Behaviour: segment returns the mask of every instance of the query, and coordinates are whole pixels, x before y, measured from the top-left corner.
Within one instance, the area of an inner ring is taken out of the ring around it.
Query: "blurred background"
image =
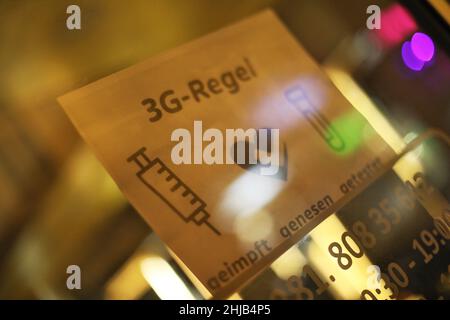
[[[450,36],[449,32],[450,6],[449,1],[281,0],[232,0],[228,1],[194,0],[100,0],[90,1],[40,0],[1,0],[0,8],[0,299],[201,299],[210,297],[190,272],[164,245],[128,203],[115,184],[80,138],[56,101],[56,97],[143,60],[157,53],[170,49],[269,7],[273,8],[298,40],[323,68],[336,86],[396,152],[429,128],[436,128],[450,134]],[[340,236],[350,222],[337,213],[325,221],[299,244],[287,252],[269,269],[231,298],[297,298],[273,293],[275,284],[308,262],[326,270],[333,267],[320,259],[321,238]],[[449,249],[446,244],[432,267],[437,277],[416,276],[414,290],[398,298],[450,298],[447,267],[450,262]],[[448,149],[436,145],[422,150],[436,172],[433,176],[447,202],[450,188]],[[319,299],[360,299],[360,276],[355,270],[347,280],[351,285],[338,284]],[[397,178],[406,182],[416,163],[407,162],[392,170],[394,177],[357,201],[370,202],[381,189],[391,190]],[[72,3],[81,7],[82,30],[66,29],[66,9]],[[66,286],[68,265],[79,265],[82,271],[82,290],[68,290]],[[425,211],[409,217],[417,222],[417,227],[403,227],[391,242],[395,242],[430,223],[422,216],[429,211],[425,206]],[[367,7],[374,4],[381,8],[381,30],[370,30],[366,27]],[[411,55],[411,38],[418,31],[428,37],[419,45],[429,55],[420,59]],[[366,266],[369,260],[383,260],[392,246],[386,241],[375,254],[362,264]],[[356,219],[363,204],[341,209]]]

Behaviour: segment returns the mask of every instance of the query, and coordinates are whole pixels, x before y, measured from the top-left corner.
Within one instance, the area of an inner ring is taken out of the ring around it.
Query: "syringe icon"
[[[329,122],[323,114],[319,112],[311,102],[303,89],[298,85],[285,91],[285,97],[307,120],[332,149],[338,151],[342,151],[345,147],[345,143],[337,131]]]
[[[134,162],[139,166],[139,171],[135,174],[141,181],[146,186],[152,191],[163,201],[186,223],[192,221],[199,226],[203,224],[209,228],[217,235],[221,235],[218,229],[213,226],[208,220],[211,216],[205,209],[207,204],[200,198],[158,158],[150,160],[146,154],[146,148],[144,147],[133,154],[126,160],[129,162]]]

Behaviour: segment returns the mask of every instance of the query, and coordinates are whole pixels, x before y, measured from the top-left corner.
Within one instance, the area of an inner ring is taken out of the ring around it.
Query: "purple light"
[[[435,47],[433,42],[431,38],[427,35],[423,33],[419,32],[416,32],[412,37],[410,46],[413,54],[414,54],[416,58],[425,62],[429,61],[433,58],[435,50]]]
[[[412,51],[411,48],[411,44],[409,41],[405,41],[402,47],[402,57],[404,62],[406,66],[412,70],[417,71],[419,71],[423,69],[424,63],[423,61],[418,59]]]

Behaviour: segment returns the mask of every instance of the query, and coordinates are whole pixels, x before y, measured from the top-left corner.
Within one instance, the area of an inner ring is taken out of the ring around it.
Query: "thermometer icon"
[[[285,96],[288,101],[302,114],[332,149],[338,151],[342,151],[345,147],[345,143],[339,134],[335,129],[329,122],[324,115],[319,112],[311,102],[306,94],[303,89],[299,86],[295,86],[285,91]]]
[[[146,148],[144,147],[133,154],[126,160],[129,162],[134,162],[138,165],[139,170],[136,174],[143,184],[156,194],[164,202],[186,223],[193,221],[197,225],[205,225],[219,237],[221,234],[218,229],[213,226],[208,220],[211,216],[205,209],[207,204],[200,198],[158,158],[151,160],[146,155]]]

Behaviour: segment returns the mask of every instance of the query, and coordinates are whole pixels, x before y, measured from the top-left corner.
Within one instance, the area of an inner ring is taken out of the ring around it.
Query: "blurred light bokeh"
[[[209,298],[208,294],[186,267],[165,246],[127,202],[115,184],[80,138],[56,101],[56,97],[168,49],[175,47],[268,7],[273,8],[298,40],[323,68],[334,84],[398,154],[414,138],[432,126],[450,135],[450,63],[448,46],[430,25],[422,23],[429,16],[408,6],[408,1],[330,0],[248,0],[244,1],[176,0],[124,0],[76,0],[82,11],[82,30],[70,31],[65,28],[66,9],[73,1],[60,0],[22,1],[5,0],[0,2],[0,245],[0,299],[196,299]],[[259,298],[256,293],[268,278],[285,279],[308,263],[322,274],[341,274],[323,253],[328,242],[349,228],[337,215],[332,215],[307,236],[273,263],[257,281],[230,298]],[[232,214],[242,214],[242,220],[235,228],[252,240],[256,236],[245,231],[250,225],[259,227],[252,230],[259,238],[272,223],[263,211],[243,213],[246,203],[263,205],[282,189],[277,185],[262,185],[258,197],[253,193],[239,203],[248,177],[244,176],[227,190],[223,209]],[[407,154],[392,169],[401,180],[406,181],[415,172],[425,169],[424,164],[439,169],[434,179],[447,197],[450,183],[448,157],[433,156],[443,152],[432,146],[422,146],[420,153]],[[402,46],[416,32],[424,32],[432,39],[435,49],[425,68],[408,68],[402,61]],[[333,299],[357,299],[365,283],[365,271],[372,261],[365,255],[351,274],[342,274],[326,298]],[[364,130],[352,114],[336,120],[335,125],[344,128],[353,148],[357,148]],[[385,26],[380,32],[366,29],[366,7],[377,3],[382,9]],[[83,271],[83,290],[67,290],[66,285],[66,267],[72,264],[79,265]],[[383,297],[393,294],[385,289]],[[440,290],[448,295],[449,287]]]

